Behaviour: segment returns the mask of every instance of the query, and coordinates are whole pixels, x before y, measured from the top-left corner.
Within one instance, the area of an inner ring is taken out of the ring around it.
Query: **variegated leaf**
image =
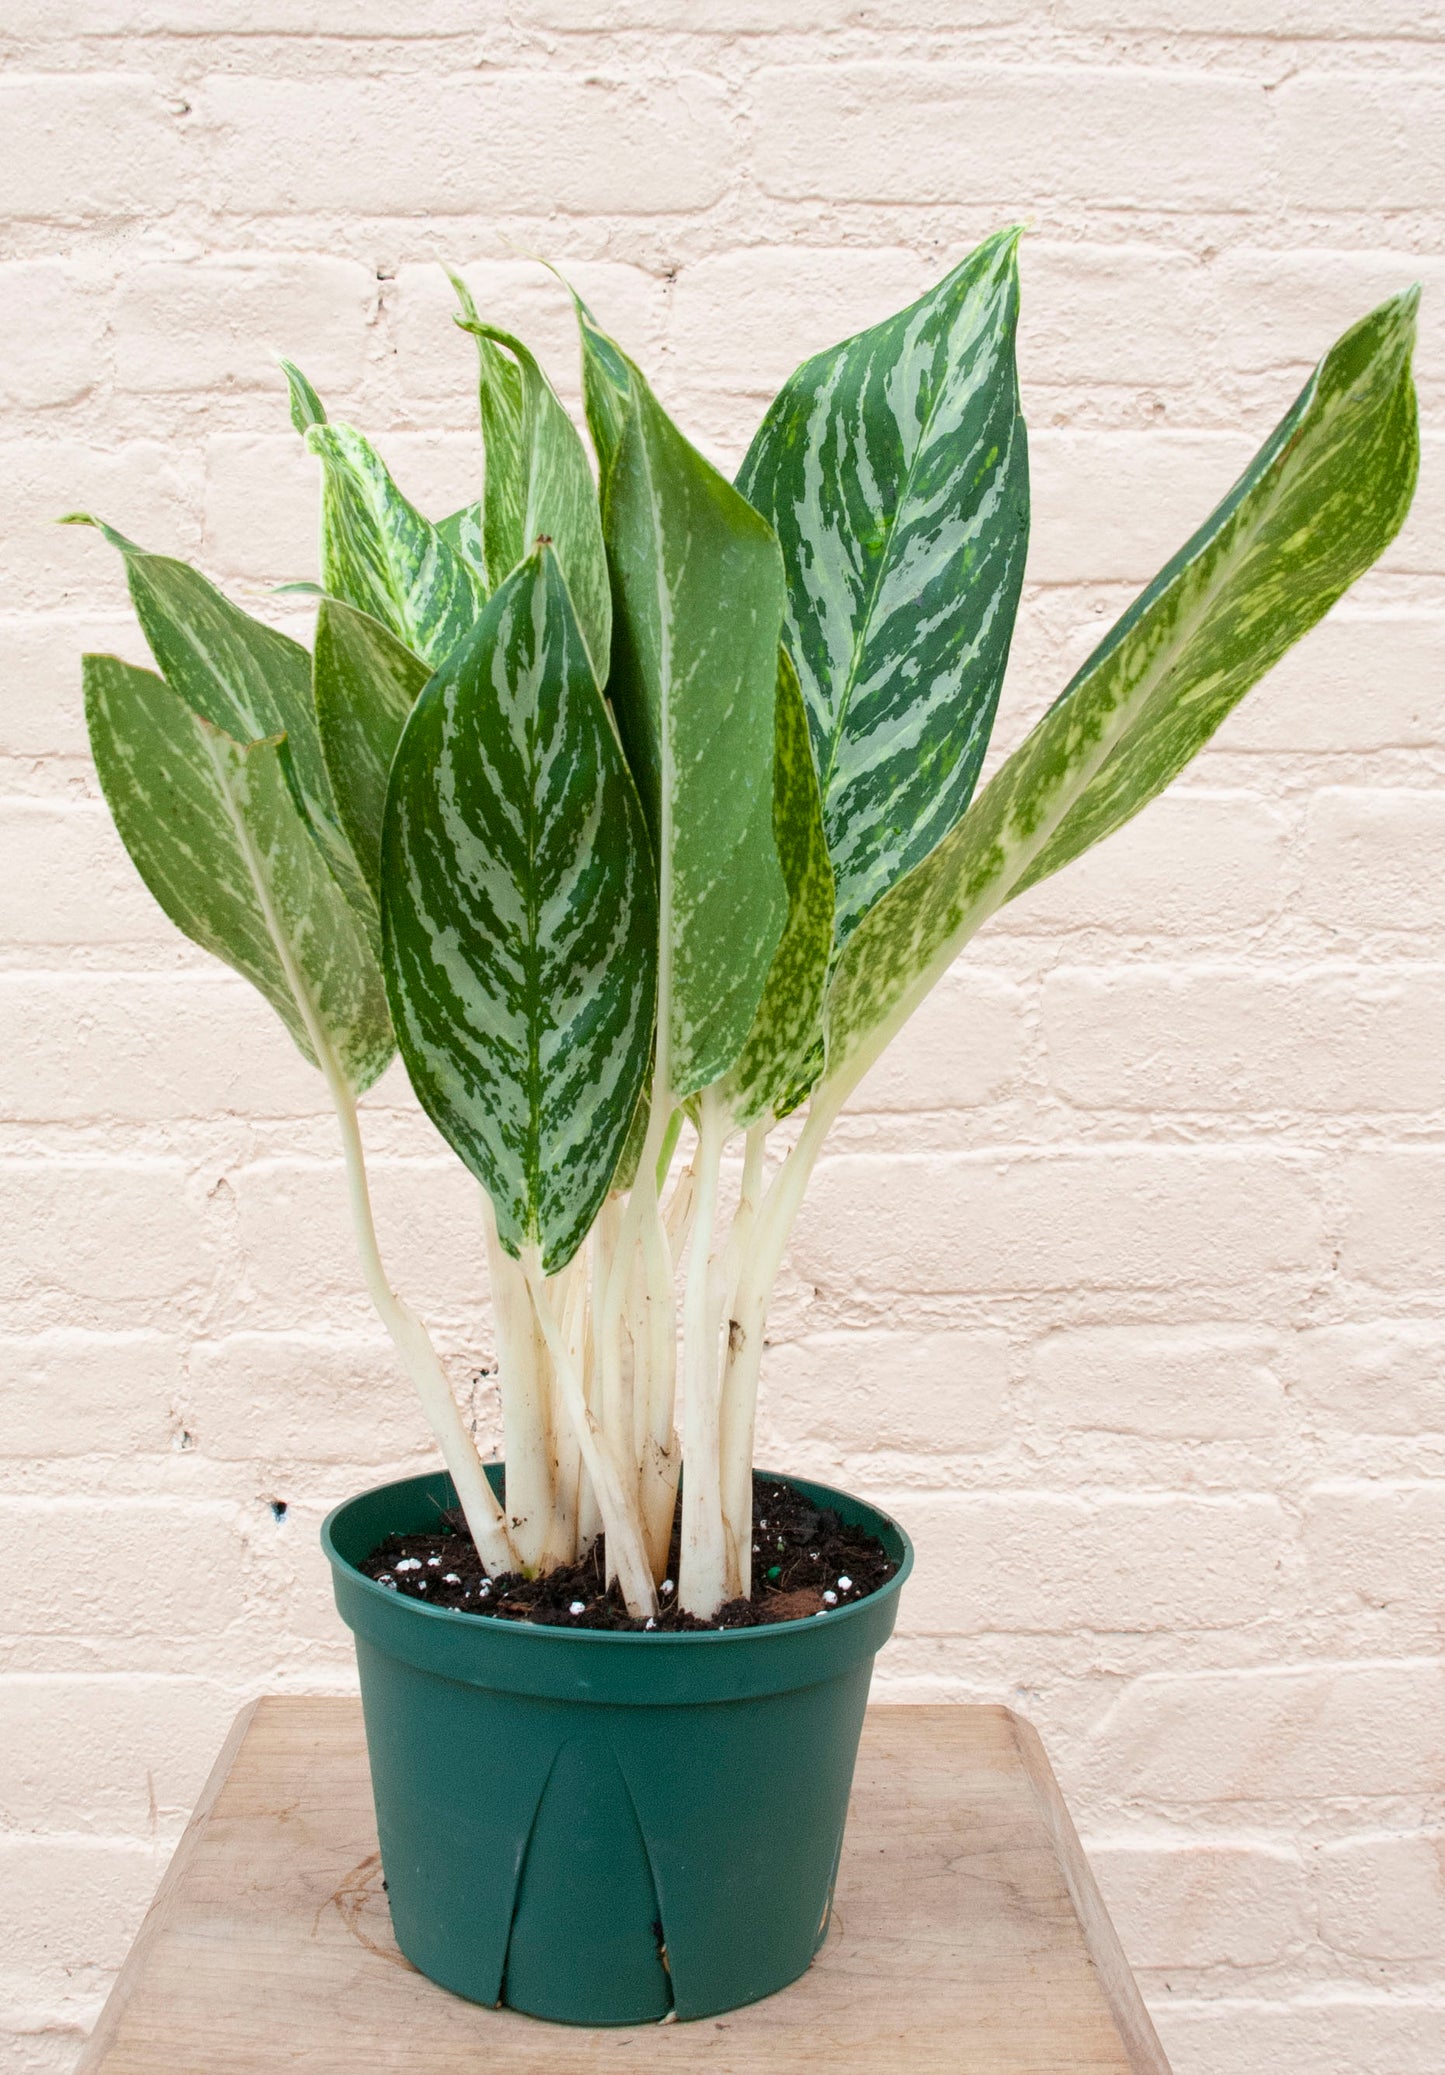
[[[788,897],[788,914],[752,1026],[738,1059],[718,1090],[738,1125],[748,1125],[773,1110],[796,1108],[822,1061],[821,1035],[824,988],[833,940],[835,888],[822,820],[820,791],[807,718],[796,673],[786,651],[780,649],[775,728],[774,837]]]
[[[483,497],[481,504],[482,562],[489,590],[494,590],[533,544],[526,536],[527,478],[523,377],[517,361],[488,335],[466,282],[457,274],[447,270],[463,314],[455,321],[474,336],[478,357],[478,400],[484,459]]]
[[[385,1068],[393,1049],[384,985],[363,925],[340,893],[301,821],[275,740],[239,743],[198,713],[160,678],[108,655],[84,658],[86,714],[99,778],[117,828],[142,878],[169,918],[193,941],[243,974],[276,1009],[304,1056],[318,1065],[312,1020],[354,1090],[366,1089]]]
[[[555,550],[599,683],[606,682],[609,660],[612,607],[597,491],[581,437],[534,356],[519,338],[468,314],[457,321],[476,336],[479,346],[510,353],[520,374],[522,402],[520,457],[522,499],[512,516],[516,529],[510,541],[487,523],[488,570],[505,575],[500,559],[510,555],[508,570],[532,551],[539,539],[545,539]]]
[[[748,1035],[788,911],[772,833],[775,698],[783,600],[782,562],[772,529],[682,436],[629,362],[630,411],[606,481],[605,528],[614,582],[615,634],[610,695],[658,855],[660,911],[658,1081],[674,1103],[711,1084],[734,1064]]]
[[[291,421],[296,431],[304,437],[310,425],[327,423],[327,412],[315,389],[299,368],[289,360],[282,359],[280,365],[287,381]]]
[[[640,804],[602,700],[556,558],[545,548],[525,560],[490,601],[472,637],[436,674],[411,713],[393,764],[384,837],[383,891],[388,985],[400,1043],[418,1098],[492,1198],[502,1241],[514,1255],[535,1241],[550,1274],[570,1260],[606,1195],[632,1122],[652,1043],[656,917],[651,863]]]
[[[1018,306],[1015,230],[992,237],[917,304],[802,365],[771,406],[740,470],[738,486],[778,531],[789,580],[786,642],[799,672],[813,730],[837,892],[837,941],[841,945],[874,903],[933,848],[969,805],[991,730],[1023,577],[1029,516],[1026,438],[1018,400],[1014,345]]]
[[[447,545],[472,565],[485,584],[485,565],[483,541],[483,506],[478,502],[463,507],[437,522],[437,530]]]
[[[170,688],[196,713],[241,745],[284,735],[281,760],[303,819],[339,886],[374,934],[379,925],[374,896],[355,859],[341,823],[323,755],[312,697],[311,658],[297,642],[246,614],[189,564],[146,552],[88,515],[74,514],[68,522],[96,525],[124,555],[130,594],[146,641]]]
[[[307,446],[323,462],[322,569],[324,589],[386,625],[406,647],[435,667],[470,630],[486,598],[481,572],[401,494],[373,446],[359,433],[344,424],[310,424],[306,434]]]
[[[407,718],[431,672],[378,621],[339,600],[324,597],[319,605],[312,665],[315,704],[322,746],[342,826],[375,901],[380,900],[382,832],[390,764]]]
[[[1118,827],[1166,787],[1250,688],[1379,556],[1398,530],[1411,503],[1418,465],[1416,406],[1410,368],[1417,290],[1386,303],[1346,333],[1318,366],[1294,405],[1214,513],[1142,593],[950,835],[881,902],[851,939],[836,970],[827,1009],[829,1077],[867,1063],[983,921],[1007,901]]]
[[[598,326],[588,306],[567,283],[579,326],[582,355],[583,393],[588,425],[604,485],[626,425],[631,395],[629,363],[618,347]]]

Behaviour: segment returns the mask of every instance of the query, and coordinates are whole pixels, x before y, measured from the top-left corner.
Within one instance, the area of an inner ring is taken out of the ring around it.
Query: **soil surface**
[[[605,1550],[601,1541],[578,1563],[532,1580],[515,1573],[488,1579],[458,1510],[439,1515],[434,1531],[386,1538],[359,1566],[363,1573],[386,1587],[439,1606],[497,1618],[574,1628],[669,1632],[733,1629],[818,1616],[858,1601],[879,1589],[893,1574],[896,1565],[873,1535],[844,1524],[833,1509],[815,1507],[786,1483],[754,1477],[753,1597],[730,1601],[708,1622],[682,1612],[675,1600],[681,1524],[675,1521],[668,1577],[660,1589],[661,1608],[655,1622],[629,1616],[617,1586],[606,1587]]]

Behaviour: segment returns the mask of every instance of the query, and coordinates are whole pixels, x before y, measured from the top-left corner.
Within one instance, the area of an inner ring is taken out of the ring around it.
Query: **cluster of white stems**
[[[818,1150],[841,1101],[820,1088],[797,1138],[768,1174],[768,1119],[746,1130],[736,1206],[725,1216],[721,1184],[731,1119],[713,1092],[698,1098],[696,1125],[681,1129],[681,1113],[657,1103],[636,1178],[629,1192],[608,1197],[584,1245],[560,1273],[546,1277],[535,1249],[516,1259],[501,1246],[490,1200],[482,1190],[504,1429],[505,1508],[497,1501],[430,1335],[387,1278],[378,1247],[355,1098],[327,1047],[322,1059],[341,1126],[355,1235],[370,1296],[419,1394],[487,1573],[538,1575],[573,1562],[604,1534],[607,1566],[634,1617],[657,1615],[684,1465],[678,1604],[702,1619],[751,1590],[753,1441],[764,1328],[772,1289]]]

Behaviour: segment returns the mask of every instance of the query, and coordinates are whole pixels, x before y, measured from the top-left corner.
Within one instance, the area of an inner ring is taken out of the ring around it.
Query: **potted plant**
[[[769,1296],[820,1145],[851,1090],[980,925],[1120,825],[1171,781],[1244,694],[1382,552],[1408,511],[1417,468],[1412,289],[1366,316],[1335,344],[1229,494],[1148,586],[976,798],[1025,566],[1029,480],[1014,361],[1017,232],[991,237],[912,307],[803,365],[774,400],[732,485],[675,427],[638,369],[577,302],[592,458],[528,347],[479,315],[461,282],[459,323],[476,338],[484,473],[479,501],[434,523],[409,504],[374,451],[287,365],[293,421],[322,468],[322,576],[311,652],[239,609],[192,568],[113,533],[159,676],[104,655],[84,659],[87,714],[100,781],[132,860],[174,923],[265,993],[334,1100],[365,1282],[428,1416],[446,1470],[347,1500],[323,1530],[341,1613],[355,1631],[385,1870],[399,1943],[421,1969],[467,1997],[594,2024],[717,2012],[780,1987],[806,1967],[824,1932],[872,1657],[888,1635],[911,1554],[899,1528],[860,1500],[784,1478],[754,1485],[754,1412]],[[356,1104],[398,1049],[423,1108],[482,1185],[506,1458],[484,1466],[424,1325],[390,1284],[374,1233]]]

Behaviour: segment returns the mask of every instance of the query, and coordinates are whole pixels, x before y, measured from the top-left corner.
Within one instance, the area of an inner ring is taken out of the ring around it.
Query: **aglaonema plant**
[[[984,921],[1132,817],[1180,771],[1248,690],[1380,555],[1407,513],[1417,472],[1412,289],[1345,332],[1223,501],[1146,588],[976,798],[1023,579],[1029,516],[1027,453],[1015,368],[1017,233],[993,236],[915,305],[802,365],[767,411],[734,485],[688,443],[633,362],[577,302],[591,458],[534,356],[457,291],[478,351],[483,470],[479,502],[434,523],[407,501],[367,439],[338,423],[288,363],[293,421],[322,468],[321,580],[312,652],[247,614],[190,567],[112,532],[159,675],[100,654],[84,659],[87,714],[99,778],[130,857],[172,921],[260,989],[326,1082],[338,1117],[362,1269],[377,1310],[416,1385],[486,1569],[537,1574],[571,1562],[597,1537],[632,1615],[656,1616],[681,1482],[680,1606],[703,1618],[750,1589],[753,1424],[769,1299],[812,1167],[847,1096]],[[481,1184],[501,1387],[506,1479],[499,1505],[424,1324],[392,1287],[377,1246],[356,1104],[398,1048],[423,1108]]]

